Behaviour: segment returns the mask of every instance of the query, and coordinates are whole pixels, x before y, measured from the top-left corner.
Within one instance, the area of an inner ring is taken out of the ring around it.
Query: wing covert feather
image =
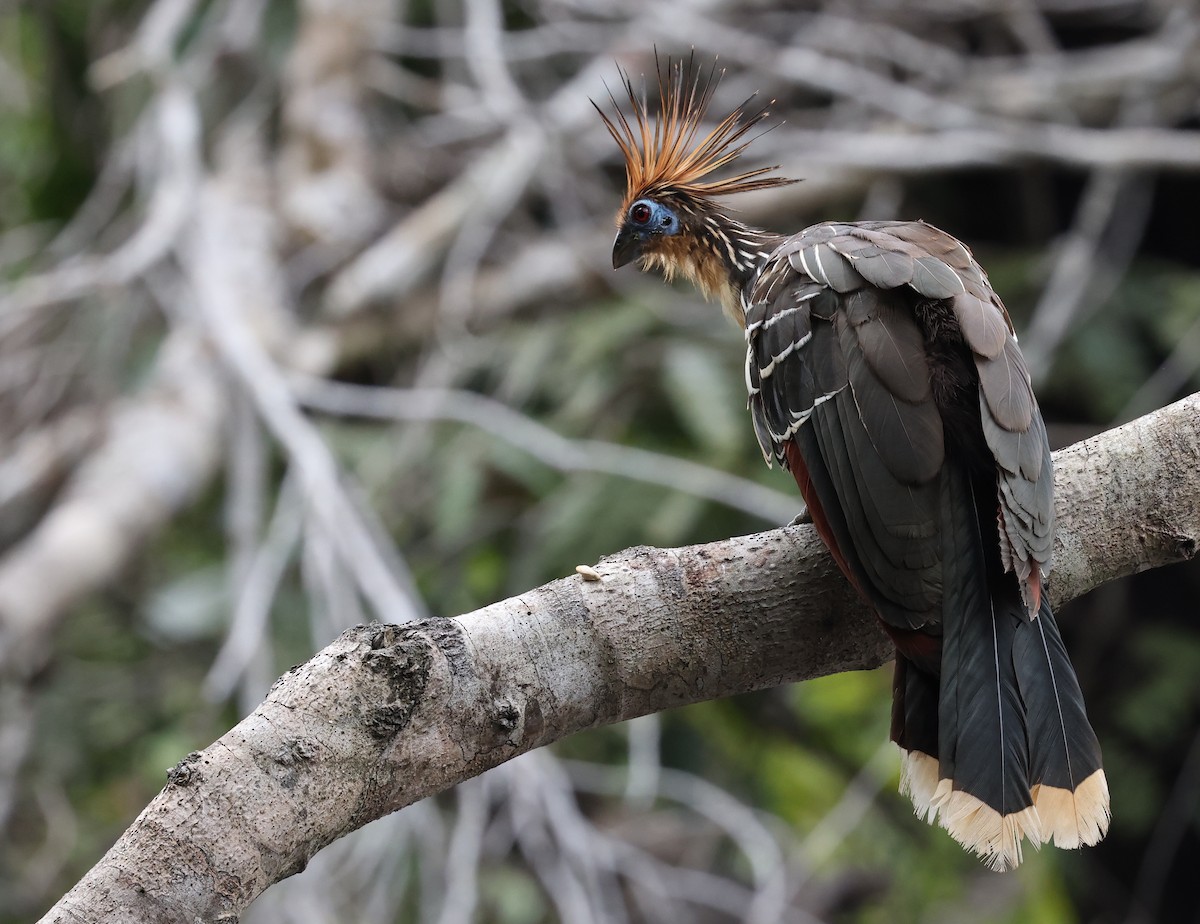
[[[860,290],[849,295],[845,300],[846,315],[857,336],[858,344],[869,367],[891,394],[911,404],[927,401],[931,397],[930,371],[925,350],[924,338],[910,311],[906,311],[884,293],[871,290]]]
[[[828,494],[819,500],[850,550],[842,550],[857,580],[897,625],[920,626],[941,583],[939,553],[921,545],[930,530],[937,532],[937,498],[922,491],[940,480],[946,459],[942,414],[929,352],[930,331],[919,318],[919,305],[940,303],[975,362],[983,439],[995,460],[997,528],[1005,563],[1024,581],[1049,569],[1053,523],[1051,455],[1026,368],[1003,306],[970,251],[953,237],[923,222],[882,222],[820,224],[782,242],[761,272],[747,311],[748,381],[755,429],[765,454],[787,465],[787,443],[796,442],[810,472],[811,489]],[[889,597],[881,588],[897,588]]]

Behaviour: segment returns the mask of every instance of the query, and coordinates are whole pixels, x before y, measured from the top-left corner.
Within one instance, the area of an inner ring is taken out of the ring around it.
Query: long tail
[[[1099,842],[1109,826],[1109,800],[1098,743],[1085,714],[1081,692],[1047,601],[1043,601],[1037,617],[1028,616],[1014,576],[1001,569],[998,552],[988,547],[974,497],[963,476],[947,471],[943,506],[944,566],[940,676],[901,656],[897,661],[892,736],[904,753],[901,787],[912,799],[918,816],[942,825],[958,842],[981,855],[994,870],[1005,870],[1020,864],[1024,839],[1037,846],[1046,841],[1067,848]]]

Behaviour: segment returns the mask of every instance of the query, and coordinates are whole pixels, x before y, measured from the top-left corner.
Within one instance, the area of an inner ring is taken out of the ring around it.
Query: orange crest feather
[[[681,61],[672,63],[668,58],[666,70],[658,66],[660,107],[657,118],[651,118],[644,93],[638,95],[627,71],[619,70],[632,110],[632,124],[610,90],[609,97],[617,113],[614,121],[592,102],[625,157],[627,190],[619,217],[637,199],[668,190],[702,199],[788,185],[798,181],[786,178],[765,176],[779,165],[759,168],[720,180],[704,180],[706,176],[734,161],[754,139],[745,136],[769,114],[769,105],[749,116],[746,110],[755,97],[750,97],[721,120],[698,144],[696,138],[722,74],[713,64],[706,77]]]

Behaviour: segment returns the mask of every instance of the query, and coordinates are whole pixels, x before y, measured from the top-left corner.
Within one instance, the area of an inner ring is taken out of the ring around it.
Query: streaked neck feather
[[[652,253],[647,254],[643,262],[643,269],[658,269],[668,281],[680,276],[688,280],[708,299],[717,301],[728,316],[741,326],[745,326],[742,292],[756,276],[780,238],[776,235],[746,226],[722,214],[718,213],[703,219],[700,233],[686,233],[663,239]]]

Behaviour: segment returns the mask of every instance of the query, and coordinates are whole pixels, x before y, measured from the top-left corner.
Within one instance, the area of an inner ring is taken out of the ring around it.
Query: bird
[[[775,101],[759,106],[754,95],[702,133],[722,72],[680,59],[659,62],[657,113],[625,69],[617,68],[629,111],[607,87],[611,113],[592,101],[625,160],[626,190],[617,214],[612,263],[688,280],[744,329],[751,424],[768,466],[777,463],[795,478],[814,526],[844,576],[872,610],[896,648],[890,737],[901,749],[900,787],[919,817],[942,828],[997,872],[1019,866],[1024,843],[1071,848],[1096,844],[1106,835],[1112,814],[1100,747],[1046,593],[1055,526],[1052,459],[1047,433],[1009,314],[969,249],[953,236],[923,221],[826,221],[789,235],[747,226],[722,201],[730,195],[776,189],[797,181],[775,174],[778,164],[714,178],[744,153]]]

